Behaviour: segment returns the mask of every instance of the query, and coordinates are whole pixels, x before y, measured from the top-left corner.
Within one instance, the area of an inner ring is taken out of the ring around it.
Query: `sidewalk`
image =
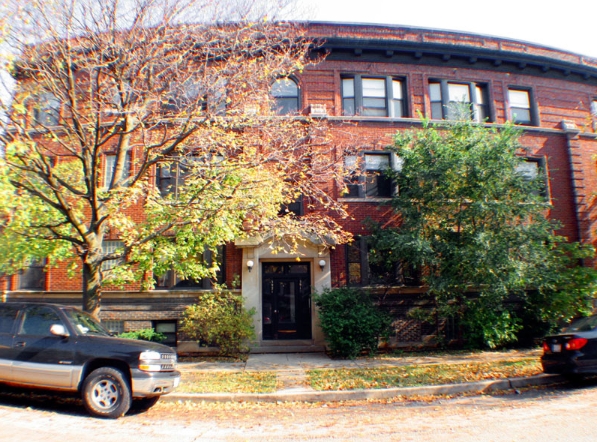
[[[550,375],[541,375],[528,378],[521,378],[446,385],[364,390],[336,391],[317,391],[308,386],[306,370],[315,369],[389,367],[409,365],[478,362],[504,360],[512,360],[531,357],[540,358],[541,350],[517,351],[513,350],[508,352],[482,352],[459,355],[368,358],[352,360],[333,360],[323,353],[259,354],[251,354],[246,362],[201,362],[179,363],[179,369],[183,374],[184,383],[184,372],[203,371],[235,372],[244,371],[275,371],[281,387],[276,393],[204,393],[200,394],[174,393],[163,396],[161,400],[170,401],[219,401],[275,402],[282,401],[305,401],[309,402],[378,399],[402,396],[455,394],[469,392],[481,393],[495,390],[516,389],[527,386],[551,383],[559,381],[561,377]]]

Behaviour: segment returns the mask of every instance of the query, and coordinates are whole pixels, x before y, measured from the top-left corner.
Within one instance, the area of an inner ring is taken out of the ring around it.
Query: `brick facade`
[[[325,60],[297,75],[302,113],[309,114],[312,105],[325,105],[336,155],[341,156],[347,148],[357,151],[380,151],[392,141],[392,135],[397,131],[420,127],[420,116],[431,116],[430,80],[482,84],[487,93],[490,126],[503,124],[510,118],[508,108],[508,89],[517,88],[530,92],[536,125],[523,127],[522,144],[529,149],[529,156],[544,160],[551,205],[547,214],[563,224],[560,233],[569,239],[597,246],[597,207],[594,200],[597,178],[595,159],[597,152],[597,116],[591,114],[591,103],[597,99],[597,60],[532,44],[464,33],[386,26],[313,23],[308,26],[311,35],[325,40],[318,52],[327,55]],[[185,306],[193,302],[197,295],[192,292],[155,291],[141,294],[138,286],[130,286],[124,291],[106,291],[102,307],[102,319],[125,322],[125,327],[130,330],[151,326],[152,321],[176,320]],[[398,78],[404,86],[404,116],[399,118],[381,117],[343,116],[341,84],[344,75]],[[81,283],[78,278],[68,278],[65,265],[47,270],[45,288],[39,292],[18,291],[18,276],[5,278],[1,287],[7,299],[23,298],[50,299],[77,304]],[[426,325],[407,318],[406,312],[418,302],[415,289],[396,289],[387,305],[396,317],[395,334],[390,341],[392,345],[420,343],[436,332]],[[356,235],[367,234],[363,221],[367,217],[391,223],[392,212],[389,207],[374,201],[345,199],[351,218],[343,221],[343,227]],[[337,286],[347,283],[345,247],[338,247],[329,252],[329,284]],[[226,249],[226,280],[229,284],[244,272],[245,252],[231,244]],[[340,188],[332,190],[336,198],[340,198]]]

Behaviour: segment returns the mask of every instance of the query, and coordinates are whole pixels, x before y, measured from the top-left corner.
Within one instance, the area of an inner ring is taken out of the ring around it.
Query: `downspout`
[[[570,167],[570,171],[572,184],[572,189],[574,200],[574,213],[578,235],[578,239],[579,243],[584,244],[586,239],[585,237],[581,213],[586,205],[584,200],[586,197],[586,189],[583,183],[583,179],[581,167],[581,158],[582,154],[578,145],[573,141],[579,139],[580,130],[572,121],[562,120],[561,123],[562,129],[566,136],[566,142]],[[580,263],[584,266],[584,262]]]

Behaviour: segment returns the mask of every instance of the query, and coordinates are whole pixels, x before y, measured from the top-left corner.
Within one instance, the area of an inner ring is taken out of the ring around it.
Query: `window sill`
[[[389,197],[367,197],[363,198],[353,197],[342,197],[338,198],[338,200],[343,202],[356,203],[380,203],[391,202],[393,198]]]

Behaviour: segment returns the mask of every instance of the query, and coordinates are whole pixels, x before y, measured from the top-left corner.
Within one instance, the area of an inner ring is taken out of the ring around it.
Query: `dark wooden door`
[[[310,263],[293,262],[291,263],[262,263],[263,279],[263,288],[262,292],[263,302],[263,339],[268,340],[311,339],[311,294]]]

